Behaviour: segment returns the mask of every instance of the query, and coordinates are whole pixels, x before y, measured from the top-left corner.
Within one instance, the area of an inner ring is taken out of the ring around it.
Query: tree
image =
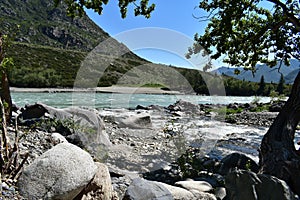
[[[7,123],[10,119],[12,114],[12,103],[9,86],[8,76],[8,72],[9,68],[13,65],[12,59],[7,57],[6,56],[6,51],[9,45],[9,38],[7,35],[0,33],[0,66],[1,86],[0,108],[1,116],[0,114],[1,124],[0,128],[2,132],[0,136],[0,171],[1,175],[0,178],[1,180],[4,172],[8,172],[7,169],[12,165],[17,166],[16,163],[17,162],[11,163],[10,162],[12,158],[17,155],[17,147],[12,149],[10,145],[9,138],[7,132]],[[12,172],[11,170],[8,174]],[[17,144],[17,141],[14,143]],[[14,167],[10,168],[13,169]],[[14,160],[17,161],[17,159]]]
[[[13,64],[12,59],[6,57],[6,49],[7,49],[9,45],[8,36],[4,34],[0,33],[0,64],[1,84],[1,104],[3,104],[5,112],[5,116],[7,121],[11,121],[10,120],[12,113],[12,108],[11,110],[12,105],[12,101],[10,93],[8,75],[8,71],[11,65],[12,66]]]
[[[67,13],[68,15],[73,17],[77,16],[81,16],[85,13],[84,8],[91,9],[98,13],[100,15],[102,14],[103,10],[103,5],[105,5],[110,1],[108,0],[82,0],[78,1],[68,0],[53,0],[56,6],[60,3],[63,2],[67,5]],[[127,13],[127,8],[130,4],[134,4],[135,6],[134,12],[135,16],[141,15],[147,17],[145,18],[150,18],[151,11],[152,12],[155,8],[155,4],[148,5],[149,1],[150,0],[140,0],[138,5],[136,2],[139,2],[136,0],[119,0],[119,5],[120,11],[122,18],[125,18]]]
[[[279,94],[283,94],[284,92],[284,84],[285,82],[283,74],[281,74],[279,82],[276,90]]]
[[[266,85],[264,80],[264,76],[262,75],[260,80],[259,87],[257,91],[257,95],[264,95],[265,87]]]
[[[298,0],[288,0],[284,1],[276,0],[270,0],[264,1],[272,5],[273,9],[269,9],[261,7],[261,0],[215,0],[211,1],[203,0],[199,3],[199,8],[203,9],[209,13],[204,19],[209,21],[207,28],[202,36],[195,34],[195,43],[189,50],[187,56],[188,57],[203,50],[211,54],[214,60],[222,56],[226,56],[224,61],[234,66],[242,66],[246,69],[252,70],[255,74],[255,67],[257,63],[266,63],[271,67],[275,66],[278,61],[280,64],[279,71],[282,63],[288,65],[291,58],[300,60],[300,8]],[[300,195],[300,157],[293,143],[296,128],[300,119],[300,72],[294,82],[291,93],[288,100],[267,132],[263,137],[260,149],[260,172],[273,175],[286,181],[291,188],[296,194]]]
[[[291,57],[300,59],[300,45],[299,41],[300,37],[299,33],[300,29],[299,14],[299,2],[296,0],[288,0],[283,3],[278,0],[266,0],[274,4],[272,11],[268,9],[259,6],[260,0],[245,0],[241,1],[235,0],[231,1],[223,0],[215,0],[210,3],[206,0],[200,2],[199,7],[210,14],[203,19],[210,21],[205,31],[204,35],[200,36],[196,33],[195,38],[195,43],[189,50],[187,56],[200,52],[204,49],[211,54],[214,60],[224,55],[228,56],[223,61],[235,66],[243,66],[247,69],[255,70],[255,67],[258,62],[265,63],[271,66],[275,66],[278,60],[288,65]],[[269,57],[270,53],[272,53],[272,57]]]

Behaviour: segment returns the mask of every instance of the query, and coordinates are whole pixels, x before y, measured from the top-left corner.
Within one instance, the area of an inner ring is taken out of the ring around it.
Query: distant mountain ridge
[[[264,64],[265,65],[257,65],[257,70],[255,74],[253,75],[252,71],[247,71],[242,68],[235,68],[225,67],[223,66],[211,72],[219,75],[223,74],[240,80],[244,80],[254,82],[260,82],[261,77],[263,74],[265,82],[270,83],[278,83],[280,79],[281,74],[283,74],[285,81],[285,83],[289,84],[293,83],[297,75],[300,70],[300,61],[293,59],[292,59],[290,63],[290,66],[285,66],[283,63],[280,69],[279,66],[279,62],[275,67],[271,68]],[[237,69],[240,70],[240,74],[237,75],[233,72]]]

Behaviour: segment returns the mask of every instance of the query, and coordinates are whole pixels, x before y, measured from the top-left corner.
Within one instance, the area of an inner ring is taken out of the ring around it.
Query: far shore
[[[139,94],[175,94],[173,95],[184,94],[178,91],[174,91],[164,90],[160,88],[148,87],[139,87],[119,86],[109,86],[111,87],[107,87],[87,88],[23,88],[11,87],[10,90],[11,92],[28,93],[53,93],[74,92],[87,92],[108,93],[117,93],[130,94],[134,93]]]

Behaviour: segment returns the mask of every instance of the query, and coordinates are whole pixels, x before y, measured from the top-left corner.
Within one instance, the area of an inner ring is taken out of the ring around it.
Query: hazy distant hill
[[[272,83],[270,82],[276,83],[280,80],[281,72],[284,76],[286,84],[287,83],[293,83],[294,80],[297,74],[300,69],[300,61],[294,59],[292,60],[291,61],[291,65],[289,66],[282,65],[280,69],[279,70],[279,65],[278,63],[275,67],[271,68],[266,65],[259,65],[258,64],[256,73],[253,75],[251,71],[246,71],[242,69],[244,68],[235,68],[221,67],[216,70],[213,71],[213,73],[222,74],[226,75],[242,80],[250,81],[255,82],[259,82],[263,74],[265,82]],[[238,69],[240,70],[240,74],[238,75],[234,74],[234,69]]]
[[[289,84],[293,83],[296,77],[300,70],[300,68],[299,68],[297,69],[296,69],[290,72],[290,73],[285,76],[285,83]]]

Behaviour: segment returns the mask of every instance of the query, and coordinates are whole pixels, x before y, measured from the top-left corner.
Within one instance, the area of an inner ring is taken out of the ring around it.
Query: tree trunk
[[[5,53],[3,47],[3,40],[1,32],[0,35],[0,57],[1,75],[1,99],[5,107],[5,113],[7,122],[9,122],[11,118],[12,114],[12,103],[10,91],[9,84],[8,76],[3,66],[1,66],[2,62],[3,61],[5,57]]]
[[[4,71],[6,70],[2,70],[1,88],[1,97],[3,104],[4,102],[5,114],[7,122],[9,122],[11,118],[12,114],[12,101],[10,91],[8,77],[6,72]]]
[[[287,182],[293,191],[300,196],[300,156],[299,151],[295,149],[294,142],[294,137],[296,128],[300,120],[300,71],[296,78],[289,98],[276,118],[263,138],[260,149],[260,172],[265,174],[269,174],[277,177]]]

